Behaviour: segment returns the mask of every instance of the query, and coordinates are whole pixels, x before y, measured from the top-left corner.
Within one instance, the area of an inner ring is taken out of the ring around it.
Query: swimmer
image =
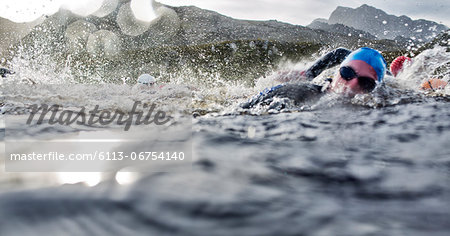
[[[157,82],[155,78],[149,74],[143,74],[139,76],[137,80],[137,84],[141,84],[145,86],[140,86],[142,89],[147,90],[144,88],[157,89],[161,89],[166,86],[164,85],[166,84],[158,83],[157,85],[156,81]]]
[[[0,76],[4,78],[9,74],[13,74],[15,73],[5,68],[0,68]]]
[[[404,56],[400,56],[393,60],[390,66],[390,69],[394,77],[395,77],[407,66],[411,64],[412,60],[411,58]]]
[[[288,83],[281,84],[265,90],[254,97],[249,101],[240,106],[244,108],[250,108],[258,104],[270,104],[274,97],[283,98],[288,98],[294,101],[297,105],[306,101],[315,100],[319,98],[327,92],[342,93],[351,96],[358,94],[368,93],[374,90],[377,85],[383,82],[384,77],[386,73],[391,74],[387,70],[387,64],[380,52],[370,48],[364,47],[352,52],[344,48],[338,48],[328,53],[319,59],[309,68],[305,71],[297,73],[297,75],[290,78],[281,78]],[[324,85],[316,85],[309,82],[325,70],[338,65],[339,68],[334,79],[326,79]]]
[[[393,76],[396,76],[403,71],[404,67],[405,68],[412,63],[412,59],[408,57],[404,56],[399,56],[391,63],[390,67],[391,73],[392,71]],[[420,87],[423,90],[429,90],[434,91],[439,89],[443,89],[447,86],[447,82],[441,79],[437,78],[432,78],[423,82]]]
[[[149,85],[147,86],[152,86],[156,83],[156,79],[152,76],[148,74],[143,74],[138,77],[137,82],[140,84]]]

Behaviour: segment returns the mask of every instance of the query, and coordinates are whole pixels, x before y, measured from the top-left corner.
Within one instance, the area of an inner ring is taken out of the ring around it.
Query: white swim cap
[[[148,74],[143,74],[138,77],[138,81],[137,82],[142,84],[151,85],[155,83],[156,81],[156,79],[152,76]]]

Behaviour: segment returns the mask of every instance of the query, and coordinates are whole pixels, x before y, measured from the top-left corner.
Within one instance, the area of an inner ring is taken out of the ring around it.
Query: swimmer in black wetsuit
[[[0,76],[4,78],[8,75],[6,74],[12,74],[14,73],[9,70],[5,68],[0,68]]]
[[[290,81],[297,81],[278,85],[263,91],[245,103],[240,106],[244,108],[250,108],[258,104],[270,104],[275,97],[292,99],[297,105],[307,101],[313,101],[318,99],[326,92],[330,91],[338,93],[344,93],[352,96],[356,94],[371,92],[375,88],[378,83],[381,83],[387,71],[386,61],[379,52],[371,48],[363,47],[353,52],[344,48],[338,48],[328,53],[319,59],[309,68],[305,71],[300,72],[296,77],[287,79]],[[327,79],[325,85],[316,85],[309,82],[325,70],[340,64],[340,67],[335,79]]]

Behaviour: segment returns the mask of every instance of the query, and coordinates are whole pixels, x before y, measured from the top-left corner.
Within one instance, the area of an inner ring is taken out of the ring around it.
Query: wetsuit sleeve
[[[287,98],[291,100],[296,104],[300,104],[308,101],[312,101],[321,96],[321,92],[322,86],[316,85],[309,82],[302,83],[291,83],[278,85],[271,88],[266,89],[255,96],[246,103],[241,104],[241,107],[247,109],[255,106],[259,104],[262,105],[267,105],[272,102],[274,97],[283,98]]]
[[[274,87],[264,89],[263,91],[253,97],[247,102],[244,103],[240,105],[241,107],[247,109],[252,107],[263,101],[273,97],[275,93],[275,91],[279,89],[285,85],[283,84],[279,84],[281,85],[272,86]]]
[[[314,79],[316,77],[322,72],[327,69],[333,67],[342,63],[345,59],[352,51],[345,48],[338,48],[323,56],[319,59],[309,68],[305,71],[305,76],[310,79]]]

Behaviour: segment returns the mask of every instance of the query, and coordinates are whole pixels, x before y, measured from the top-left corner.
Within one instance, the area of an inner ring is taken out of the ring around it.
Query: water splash
[[[450,79],[450,52],[446,52],[446,47],[438,46],[435,47],[424,51],[415,57],[413,59],[411,64],[407,64],[403,70],[395,79],[389,79],[387,84],[395,84],[394,86],[401,88],[414,90],[419,92],[421,84],[429,79],[434,78],[438,78],[442,79],[448,83]],[[438,94],[446,95],[450,95],[448,86],[445,90],[437,91]]]

